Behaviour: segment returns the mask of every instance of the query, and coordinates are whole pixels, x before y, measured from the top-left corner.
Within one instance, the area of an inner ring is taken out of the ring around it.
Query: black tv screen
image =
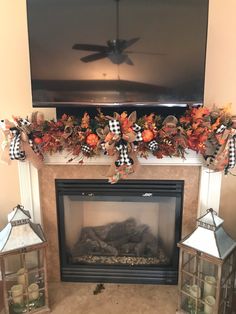
[[[132,104],[197,104],[203,102],[208,15],[208,0],[36,0],[27,0],[27,7],[33,106],[38,107],[58,107],[68,105],[74,106],[89,105],[101,105],[108,106],[115,103],[127,105]]]

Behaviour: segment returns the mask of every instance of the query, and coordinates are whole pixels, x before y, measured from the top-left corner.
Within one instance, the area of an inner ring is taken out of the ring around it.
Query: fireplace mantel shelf
[[[202,166],[204,162],[203,157],[192,150],[188,150],[186,153],[186,157],[185,159],[177,157],[166,157],[159,159],[152,155],[149,155],[148,159],[142,158],[138,158],[139,163],[143,165],[154,165],[152,166],[159,165],[176,165],[189,166],[193,165],[198,166],[196,165]],[[46,155],[44,161],[45,165],[77,165],[81,158],[76,158],[71,161],[69,161],[73,156],[65,152],[60,152],[62,153],[58,153],[51,155]],[[103,156],[94,157],[90,158],[83,158],[83,165],[109,165],[113,162],[113,158],[108,156],[103,155]]]

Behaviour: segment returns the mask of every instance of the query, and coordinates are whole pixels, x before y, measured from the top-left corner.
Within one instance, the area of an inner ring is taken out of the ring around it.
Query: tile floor
[[[177,306],[177,286],[146,285],[116,284],[104,284],[105,289],[95,295],[93,293],[96,288],[97,284],[79,283],[63,283],[50,283],[49,287],[50,305],[53,314],[134,314],[175,314]]]

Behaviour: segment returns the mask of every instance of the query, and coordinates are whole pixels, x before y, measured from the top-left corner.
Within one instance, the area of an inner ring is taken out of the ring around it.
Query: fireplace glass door
[[[169,283],[176,281],[176,276],[167,279],[170,274],[176,273],[178,261],[178,251],[176,244],[180,237],[182,198],[182,182],[171,181],[166,182],[134,181],[127,183],[119,183],[115,186],[100,180],[80,180],[66,182],[58,180],[57,184],[59,228],[62,279],[67,280],[95,281],[130,282],[135,282],[139,279],[144,282],[165,280]],[[160,280],[154,279],[157,272]],[[126,276],[127,270],[133,274]]]

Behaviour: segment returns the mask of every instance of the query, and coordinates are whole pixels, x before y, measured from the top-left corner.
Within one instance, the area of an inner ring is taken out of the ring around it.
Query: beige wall
[[[27,36],[26,9],[26,5],[24,0],[0,0],[0,37],[1,41],[0,58],[0,118],[9,118],[12,114],[24,116],[32,111],[30,87],[29,62]],[[233,112],[236,113],[236,41],[235,37],[236,21],[235,17],[236,7],[236,0],[210,0],[208,43],[207,54],[205,92],[205,103],[209,105],[214,104],[221,105],[230,102],[233,104]],[[11,166],[0,165],[1,180],[0,185],[0,228],[6,223],[6,215],[11,208],[20,202],[17,166],[16,162],[12,162]],[[234,194],[236,191],[236,178],[232,177],[228,177],[223,180],[221,207],[221,214],[226,222],[226,227],[232,235],[236,238],[236,216],[234,206]]]
[[[32,112],[32,108],[30,82],[30,76],[27,27],[26,12],[26,1],[22,0],[0,0],[0,39],[1,43],[0,54],[0,119],[9,118],[13,115],[26,116]],[[6,222],[6,214],[15,206],[20,202],[20,196],[18,180],[18,173],[17,162],[13,161],[10,166],[0,163],[0,173],[2,179],[0,183],[0,229]],[[47,116],[53,116],[52,110],[44,110]]]
[[[236,35],[235,37],[236,23],[235,15],[236,9],[236,0],[210,0],[209,21],[208,39],[205,86],[205,103],[209,105],[215,104],[219,106],[229,103],[232,103],[232,112],[236,115]],[[220,210],[220,215],[225,221],[224,227],[235,240],[236,238],[236,207],[234,198],[236,191],[236,177],[228,175],[223,178],[222,186]],[[236,175],[236,170],[233,171]]]
[[[8,118],[12,115],[25,115],[32,110],[31,105],[30,83],[29,66],[27,39],[27,29],[26,18],[25,1],[13,0],[0,0],[0,38],[1,42],[0,55],[0,67],[1,71],[0,78],[0,118]],[[1,181],[0,185],[0,228],[5,221],[7,212],[18,203],[20,202],[18,179],[17,163],[13,162],[10,166],[0,164]]]
[[[207,55],[206,66],[205,89],[205,103],[209,105],[215,104],[221,106],[227,103],[232,103],[232,110],[235,115],[236,113],[236,57],[236,35],[235,37],[236,23],[235,15],[236,9],[236,0],[209,0],[210,5],[209,10],[209,23],[208,34]]]

